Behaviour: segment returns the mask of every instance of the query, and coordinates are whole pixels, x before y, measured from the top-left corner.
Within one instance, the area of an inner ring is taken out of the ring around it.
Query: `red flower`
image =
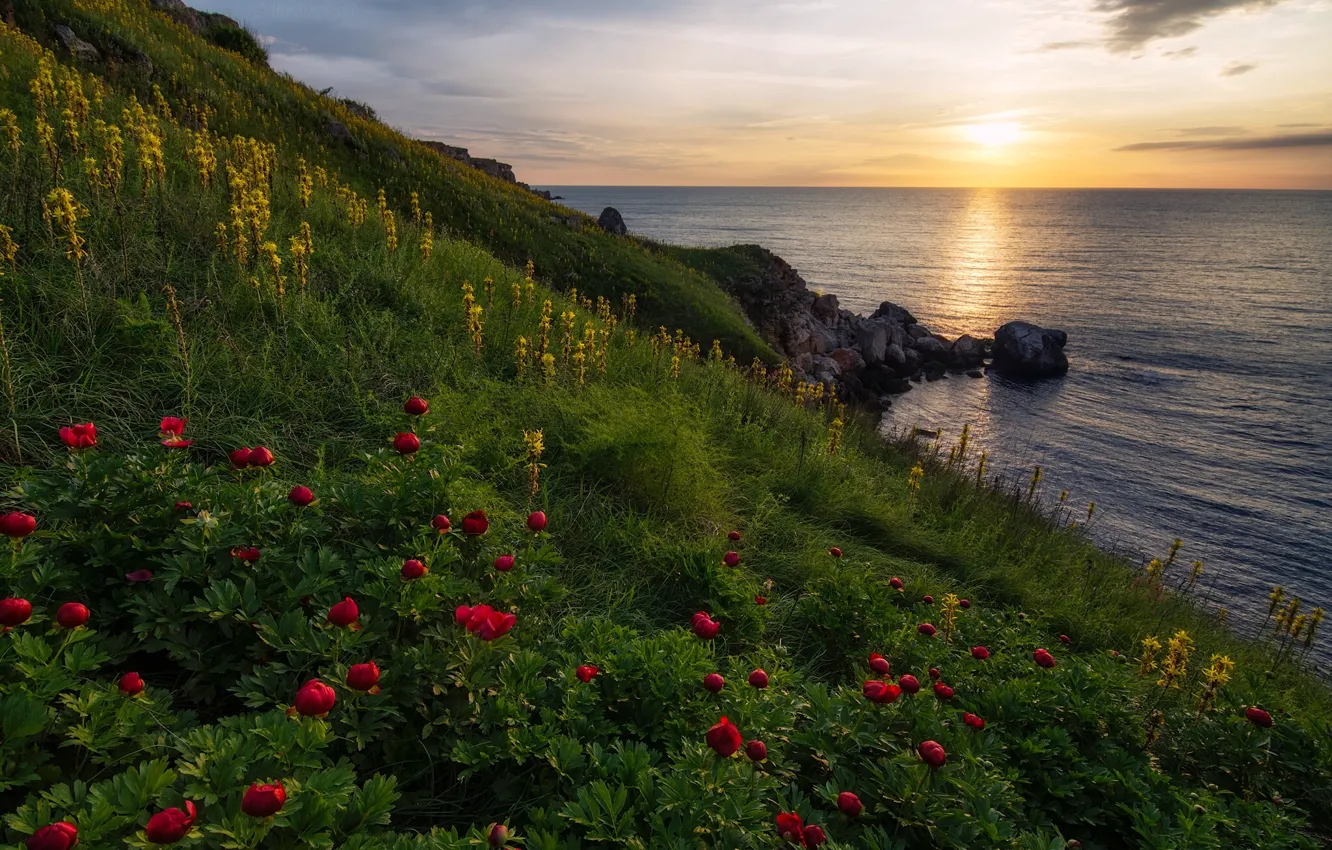
[[[934,603],[934,599],[932,595],[927,595],[922,596],[922,600],[926,605],[931,605]]]
[[[475,631],[478,637],[486,641],[492,641],[508,633],[516,622],[516,614],[493,611]]]
[[[764,742],[757,740],[752,740],[746,744],[745,749],[746,755],[751,761],[760,762],[767,758],[767,750]]]
[[[898,577],[892,577],[889,582],[890,586],[899,591],[902,591],[904,588],[904,582]]]
[[[331,710],[336,701],[336,694],[334,690],[317,679],[310,679],[298,690],[293,705],[294,710],[302,716],[323,716]]]
[[[502,572],[508,572],[513,568],[515,561],[514,556],[510,554],[505,554],[496,557],[493,564],[495,569]]]
[[[256,446],[250,451],[248,460],[249,466],[260,467],[267,467],[272,465],[275,459],[273,454],[268,448],[261,446]]]
[[[7,629],[21,625],[30,619],[32,611],[32,605],[28,600],[16,597],[0,600],[0,628]]]
[[[250,546],[252,547],[239,547],[231,549],[231,555],[240,560],[250,563],[255,563],[262,557],[259,548]]]
[[[428,573],[428,569],[420,560],[414,559],[409,559],[404,561],[401,571],[401,575],[404,580],[415,580],[423,577]]]
[[[1071,639],[1066,634],[1062,634],[1058,637],[1062,643],[1066,645],[1071,643]]]
[[[57,611],[56,620],[59,626],[69,629],[77,628],[86,624],[90,617],[90,611],[87,606],[77,602],[70,602],[62,605]]]
[[[405,402],[403,410],[409,415],[414,416],[422,416],[429,412],[429,406],[427,401],[417,396],[412,396]]]
[[[936,696],[942,700],[951,700],[954,695],[954,689],[947,685],[941,682],[936,682],[933,686],[933,690]]]
[[[526,525],[533,533],[539,533],[545,530],[547,526],[547,517],[543,511],[536,511],[529,514]]]
[[[760,668],[754,670],[749,674],[748,681],[750,685],[758,689],[766,689],[769,684],[769,678],[767,673]]]
[[[976,646],[971,649],[971,654],[974,659],[979,660],[986,660],[990,657],[990,653],[986,647],[982,646]]]
[[[723,558],[723,564],[730,567],[734,567],[738,565],[740,561],[740,557],[737,551],[728,551]]]
[[[130,582],[139,583],[151,581],[153,574],[150,569],[143,568],[126,574],[125,578]]]
[[[581,665],[576,668],[576,676],[582,683],[588,683],[599,674],[599,669],[594,665],[586,665]]]
[[[24,842],[27,850],[71,850],[78,842],[78,831],[74,824],[64,821],[60,821],[40,828]]]
[[[395,451],[402,455],[412,455],[420,449],[421,442],[418,436],[410,432],[400,432],[393,439],[392,444]]]
[[[365,692],[378,693],[377,683],[380,677],[380,670],[374,661],[350,665],[345,679],[346,685],[353,690]]]
[[[187,419],[182,417],[166,416],[161,419],[159,429],[160,433],[163,437],[174,436],[178,437],[182,435]]]
[[[812,848],[820,846],[825,843],[826,837],[823,829],[817,825],[806,825],[802,831],[802,836],[805,846]]]
[[[270,784],[262,784],[255,782],[247,789],[243,796],[241,804],[241,811],[250,817],[259,818],[271,817],[283,808],[286,800],[285,789],[281,782]]]
[[[1033,658],[1038,665],[1044,668],[1050,669],[1056,667],[1056,662],[1053,656],[1044,648],[1038,648],[1033,654]]]
[[[90,422],[60,428],[59,432],[62,442],[71,449],[80,450],[95,447],[97,443],[96,425]]]
[[[964,610],[969,609],[971,606],[969,599],[961,599],[959,602],[959,606]]]
[[[15,539],[23,538],[33,533],[36,527],[36,518],[31,515],[21,512],[11,512],[0,517],[0,533]]]
[[[931,679],[936,681],[941,678],[941,674],[937,667],[932,667],[928,669],[928,673]]]
[[[761,595],[757,595],[753,598],[756,604],[762,606],[768,604],[768,599]]]
[[[871,670],[878,675],[888,675],[890,671],[890,662],[882,655],[876,652],[870,654],[868,663]]]
[[[1245,712],[1246,718],[1255,725],[1264,728],[1269,728],[1274,724],[1270,713],[1258,707],[1248,707]]]
[[[144,679],[136,672],[130,672],[121,677],[118,683],[118,688],[120,692],[126,696],[132,697],[142,693],[145,687]]]
[[[916,694],[920,688],[919,682],[915,676],[908,674],[900,677],[898,683],[903,691],[912,695]]]
[[[723,715],[718,722],[708,730],[705,736],[708,746],[723,758],[729,757],[739,750],[742,744],[742,736],[737,727]]]
[[[472,606],[462,605],[455,608],[455,623],[458,625],[468,626],[471,617],[475,609]],[[479,607],[486,607],[484,606],[476,606]]]
[[[349,596],[342,601],[332,606],[327,615],[327,622],[340,627],[345,627],[353,625],[359,617],[359,610],[355,601]]]
[[[919,633],[928,637],[932,637],[936,634],[936,630],[935,626],[929,623],[923,623],[918,625],[917,629]]]
[[[804,838],[802,833],[803,827],[802,821],[798,814],[791,812],[789,813],[779,813],[776,817],[777,829],[779,838],[784,838],[794,843],[803,844]]]
[[[838,809],[846,816],[852,818],[858,817],[863,811],[863,805],[856,794],[844,791],[838,794],[836,801]]]
[[[441,533],[445,533],[451,530],[451,520],[445,515],[441,514],[433,517],[431,524],[434,529]]]
[[[842,550],[837,547],[831,547],[828,551],[831,556],[835,558],[842,558]]]
[[[161,441],[161,445],[169,449],[184,448],[189,447],[195,441],[178,438],[169,438]]]
[[[698,612],[693,616],[692,625],[692,630],[699,637],[703,639],[708,640],[715,638],[719,631],[720,625],[719,621],[713,619],[705,612]]]
[[[174,807],[154,814],[149,820],[145,828],[145,834],[148,841],[157,844],[173,844],[180,841],[188,835],[197,816],[197,811],[194,803],[187,800],[185,804],[185,811]]]
[[[863,685],[862,691],[866,698],[877,704],[889,704],[897,699],[902,694],[902,689],[898,685],[885,682],[875,679],[866,681]]]
[[[706,675],[703,679],[703,687],[711,693],[718,693],[724,688],[725,680],[720,674],[714,672]]]
[[[921,743],[917,749],[919,755],[930,767],[937,768],[943,765],[946,761],[946,753],[943,747],[935,741],[928,740]]]
[[[500,847],[508,840],[509,831],[506,826],[498,823],[493,823],[486,838],[491,847]]]
[[[985,729],[986,721],[978,716],[968,712],[963,715],[964,724],[977,730]]]
[[[234,468],[241,469],[250,465],[251,449],[243,447],[229,452],[229,458]]]
[[[311,489],[302,485],[296,485],[291,490],[288,497],[289,501],[294,505],[301,507],[307,506],[312,503],[315,497]]]
[[[192,503],[188,501],[179,501],[174,504],[173,509],[178,512],[185,512],[193,509]]]
[[[737,530],[732,530],[727,534],[729,541],[739,541],[741,538],[741,533]]]
[[[466,515],[462,522],[462,529],[464,533],[470,536],[479,536],[483,535],[488,531],[489,523],[487,516],[483,510],[476,510]]]

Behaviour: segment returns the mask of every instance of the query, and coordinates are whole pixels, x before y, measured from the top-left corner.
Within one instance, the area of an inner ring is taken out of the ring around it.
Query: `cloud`
[[[1113,50],[1120,52],[1132,51],[1155,39],[1181,36],[1200,29],[1207,19],[1235,10],[1258,10],[1276,5],[1282,0],[1095,0],[1094,9],[1109,15],[1107,44]]]
[[[1245,128],[1238,126],[1205,126],[1203,127],[1181,128],[1176,131],[1181,135],[1194,137],[1199,136],[1229,136],[1240,135],[1246,132]]]
[[[1256,64],[1236,62],[1231,62],[1221,70],[1220,75],[1224,77],[1232,77],[1242,75],[1254,70],[1258,67]]]
[[[1098,42],[1094,40],[1072,40],[1070,41],[1061,41],[1049,42],[1042,44],[1038,51],[1042,52],[1049,52],[1089,48],[1098,46]]]
[[[1191,140],[1135,143],[1113,149],[1120,152],[1165,151],[1206,151],[1211,150],[1230,151],[1265,150],[1297,148],[1332,147],[1332,132],[1320,133],[1288,134],[1271,136],[1233,139]]]
[[[1197,54],[1198,50],[1197,46],[1191,46],[1173,51],[1167,51],[1163,53],[1164,57],[1172,59],[1182,59],[1191,57]]]

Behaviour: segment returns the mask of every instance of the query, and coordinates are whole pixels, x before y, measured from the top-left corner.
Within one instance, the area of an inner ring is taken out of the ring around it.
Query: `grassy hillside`
[[[835,404],[748,369],[751,356],[769,356],[711,281],[630,242],[550,222],[551,205],[459,166],[174,26],[136,2],[38,0],[1,30],[0,209],[4,504],[12,554],[0,567],[0,847],[92,846],[455,848],[484,846],[492,822],[508,825],[507,847],[755,848],[781,846],[779,812],[814,825],[796,843],[834,847],[1320,847],[1332,818],[1332,743],[1327,690],[1298,670],[1309,622],[1245,643],[1191,603],[1187,547],[1145,572],[1098,552],[1085,535],[1089,511],[1063,507],[1034,481],[993,488],[959,434],[892,449]],[[74,63],[48,49],[57,22],[100,47],[143,50],[154,68]],[[261,444],[273,451],[273,465],[234,469],[228,452]],[[95,422],[96,446],[67,448],[60,427]],[[186,416],[183,448],[161,446],[161,417]],[[275,795],[250,786],[279,784],[286,800],[273,816],[255,804]],[[730,753],[723,716],[755,747]],[[352,128],[354,146],[325,131],[328,114]],[[423,417],[402,411],[413,393],[430,401]],[[410,432],[422,447],[401,455],[393,437]],[[550,524],[538,533],[526,521],[538,509]]]

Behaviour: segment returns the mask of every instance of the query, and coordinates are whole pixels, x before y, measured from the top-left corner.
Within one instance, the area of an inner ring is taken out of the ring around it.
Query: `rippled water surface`
[[[936,331],[990,336],[1005,321],[1021,318],[1068,331],[1072,369],[1067,378],[1022,386],[991,375],[982,380],[955,378],[918,388],[895,401],[884,426],[941,428],[954,437],[961,423],[970,421],[982,444],[1014,470],[1045,466],[1047,496],[1068,488],[1071,503],[1097,502],[1096,528],[1102,542],[1150,555],[1163,553],[1176,535],[1186,541],[1181,557],[1206,561],[1212,598],[1236,611],[1266,610],[1264,594],[1277,583],[1315,604],[1332,604],[1332,192],[630,188],[562,187],[554,189],[571,207],[596,215],[608,204],[619,208],[632,232],[678,244],[714,246],[746,242],[763,243],[797,268],[812,287],[836,294],[844,307],[867,313],[885,299],[900,303]]]

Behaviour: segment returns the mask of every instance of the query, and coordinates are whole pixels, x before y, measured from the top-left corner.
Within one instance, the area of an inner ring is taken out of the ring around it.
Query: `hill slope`
[[[0,805],[8,848],[43,830],[34,847],[67,847],[67,821],[89,847],[177,838],[196,847],[480,847],[492,820],[509,824],[524,848],[779,846],[776,814],[793,811],[815,826],[798,843],[854,847],[1102,847],[1315,846],[1332,815],[1327,692],[1294,670],[1304,638],[1245,644],[1189,604],[1186,554],[1143,575],[1092,547],[1083,531],[1088,513],[1043,504],[1038,483],[992,488],[963,444],[889,448],[830,401],[709,355],[712,338],[742,360],[768,355],[713,283],[630,242],[552,222],[548,203],[459,166],[191,34],[137,2],[38,0],[0,31],[0,139],[4,250],[0,383],[8,413],[3,439],[12,557],[0,560]],[[148,56],[152,74],[127,62],[82,64],[54,50],[56,25],[66,25],[106,56]],[[233,470],[228,451],[262,443],[277,461]],[[57,429],[92,420],[96,446],[65,446]],[[170,448],[167,415],[184,415],[186,447]],[[724,714],[752,748],[732,754]],[[425,416],[401,410],[412,393],[430,400]],[[1251,705],[1271,712],[1270,728],[1245,717]],[[526,524],[533,509],[550,521],[539,534]]]

